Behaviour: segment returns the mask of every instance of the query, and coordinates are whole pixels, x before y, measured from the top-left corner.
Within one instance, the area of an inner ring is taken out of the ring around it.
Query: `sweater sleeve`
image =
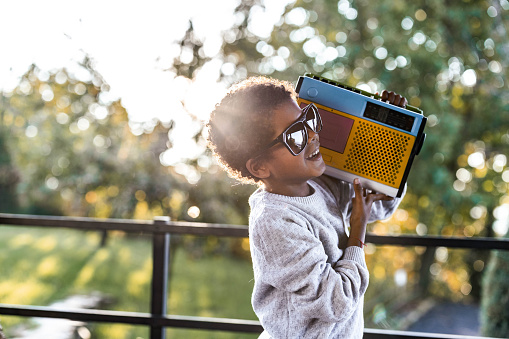
[[[385,201],[378,201],[374,202],[372,206],[370,218],[368,222],[375,222],[373,221],[388,219],[397,209],[401,201],[405,195],[407,188],[406,183],[404,189],[402,196],[398,198],[394,198],[393,200]],[[350,210],[351,212],[351,207]]]
[[[339,262],[333,264],[327,263],[327,256],[321,243],[307,228],[305,221],[296,219],[293,214],[279,211],[272,211],[265,214],[271,218],[257,218],[251,233],[253,261],[259,272],[259,278],[262,282],[275,288],[287,292],[289,304],[302,315],[307,318],[317,318],[323,321],[340,323],[350,318],[361,302],[368,285],[369,275],[365,262],[363,251],[357,247],[348,247]],[[264,300],[264,303],[278,302],[274,300]]]

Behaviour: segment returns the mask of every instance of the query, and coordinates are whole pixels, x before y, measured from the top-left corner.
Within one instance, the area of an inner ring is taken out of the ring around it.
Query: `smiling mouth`
[[[314,152],[307,156],[306,159],[310,160],[315,158],[319,156],[320,155],[320,151],[318,147]]]

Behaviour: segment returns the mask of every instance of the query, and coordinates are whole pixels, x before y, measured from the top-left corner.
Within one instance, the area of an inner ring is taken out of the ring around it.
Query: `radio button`
[[[329,155],[323,154],[322,152],[322,157],[324,161],[325,162],[326,162],[330,163],[332,159],[333,158]]]
[[[309,88],[307,92],[308,96],[312,98],[316,97],[318,94],[318,90],[316,88],[312,87],[313,88]]]

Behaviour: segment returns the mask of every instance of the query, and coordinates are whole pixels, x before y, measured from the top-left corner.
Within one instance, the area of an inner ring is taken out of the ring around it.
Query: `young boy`
[[[326,167],[319,152],[319,132],[322,126],[318,110],[312,105],[302,109],[296,104],[296,93],[290,83],[262,77],[253,77],[233,86],[211,114],[209,124],[209,144],[219,162],[230,175],[244,182],[256,183],[260,186],[249,199],[251,209],[249,225],[251,250],[255,281],[252,297],[252,305],[265,330],[261,336],[275,338],[363,338],[363,297],[368,285],[369,276],[363,252],[367,223],[389,217],[396,209],[400,201],[381,194],[365,192],[356,178],[354,185],[322,175]],[[407,100],[391,92],[384,91],[382,97],[392,103],[404,106]]]

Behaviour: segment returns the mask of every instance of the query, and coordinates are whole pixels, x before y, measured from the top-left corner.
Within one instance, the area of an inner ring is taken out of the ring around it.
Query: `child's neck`
[[[279,185],[276,183],[265,182],[265,190],[268,192],[280,195],[295,197],[303,197],[308,196],[312,194],[312,189],[310,185],[306,182],[294,185]]]

